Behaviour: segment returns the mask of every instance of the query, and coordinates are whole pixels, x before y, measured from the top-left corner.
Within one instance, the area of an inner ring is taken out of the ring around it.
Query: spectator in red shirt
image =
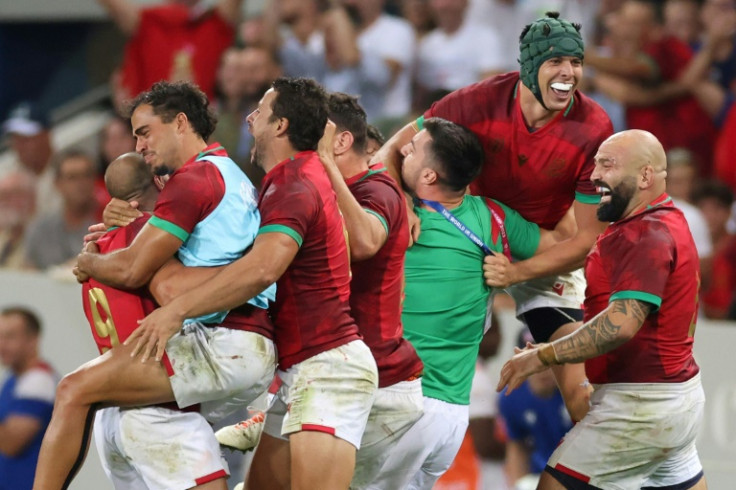
[[[143,7],[133,0],[97,0],[107,11],[122,32],[130,37],[125,49],[122,70],[121,90],[125,92],[124,97],[129,98],[149,89],[153,83],[162,80],[178,81],[183,80],[194,81],[211,99],[214,94],[216,72],[222,54],[234,41],[235,27],[239,19],[242,0],[219,0],[214,7],[207,7],[205,2],[198,0],[169,0],[159,5]]]

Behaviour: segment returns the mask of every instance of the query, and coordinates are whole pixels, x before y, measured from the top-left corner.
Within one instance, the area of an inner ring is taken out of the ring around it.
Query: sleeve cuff
[[[156,227],[177,237],[183,242],[187,240],[190,235],[187,231],[175,224],[158,217],[154,215],[149,219],[148,223]]]
[[[651,304],[655,306],[654,311],[658,310],[662,303],[662,299],[656,295],[644,292],[638,291],[618,291],[610,296],[609,303],[610,303],[616,300],[629,299],[633,299],[646,302]]]
[[[383,226],[388,236],[389,231],[387,223],[384,217],[379,214],[371,209],[363,208],[364,211],[378,218]]]
[[[585,204],[600,204],[601,196],[597,194],[585,194],[575,191],[575,200]]]
[[[303,244],[303,239],[299,233],[291,228],[287,226],[278,224],[274,224],[270,225],[266,225],[260,228],[257,235],[276,232],[285,234],[295,240],[299,247]]]

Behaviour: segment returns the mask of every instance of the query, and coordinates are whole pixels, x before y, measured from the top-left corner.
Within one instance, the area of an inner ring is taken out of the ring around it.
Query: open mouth
[[[574,85],[571,83],[555,82],[550,85],[553,92],[558,96],[563,98],[569,95]]]
[[[609,202],[611,199],[611,189],[607,186],[603,184],[599,184],[596,188],[596,190],[601,196],[601,203]]]

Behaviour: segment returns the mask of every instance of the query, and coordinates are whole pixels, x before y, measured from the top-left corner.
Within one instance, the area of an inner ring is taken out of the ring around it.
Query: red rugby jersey
[[[149,90],[154,83],[163,80],[171,80],[178,65],[189,65],[195,82],[210,98],[214,97],[217,71],[222,53],[234,43],[234,26],[221,17],[215,8],[202,13],[193,8],[174,3],[165,4],[141,9],[138,29],[126,44],[122,68],[123,84],[133,98],[142,91]]]
[[[316,152],[304,151],[280,163],[267,173],[263,181],[258,206],[261,212],[261,227],[259,233],[279,232],[287,234],[299,244],[299,252],[277,283],[276,300],[271,309],[275,329],[280,369],[287,369],[291,366],[317,354],[361,338],[354,320],[350,315],[349,301],[350,291],[350,266],[344,226],[332,186]]]
[[[440,117],[459,124],[473,131],[479,138],[484,148],[486,158],[481,175],[471,184],[471,194],[493,198],[516,210],[526,219],[546,228],[552,229],[568,210],[576,197],[583,202],[595,203],[599,201],[590,179],[594,166],[593,159],[599,146],[613,131],[611,122],[604,110],[596,103],[578,91],[568,107],[542,128],[532,131],[527,128],[520,107],[518,93],[520,81],[518,71],[489,78],[453,92],[431,106],[422,117]]]
[[[648,315],[643,325],[632,339],[607,354],[585,361],[586,373],[592,383],[651,383],[684,382],[700,371],[692,355],[693,338],[698,310],[699,261],[690,230],[681,211],[674,207],[670,198],[664,193],[645,210],[633,216],[610,225],[606,231],[598,237],[597,242],[587,258],[585,268],[587,284],[584,314],[586,322],[606,308],[610,301],[618,299],[639,299],[660,307]]]
[[[83,305],[85,313],[91,327],[93,336],[100,352],[103,353],[116,345],[124,342],[138,326],[138,322],[153,311],[157,306],[146,287],[133,291],[124,291],[103,284],[91,278],[82,285]],[[126,248],[133,240],[150,216],[144,215],[125,227],[115,229],[108,232],[96,242],[101,253],[108,253],[120,249]]]
[[[350,289],[350,302],[351,312],[366,343],[372,352],[377,364],[379,376],[379,387],[389,386],[419,373],[423,365],[412,345],[402,336],[401,307],[403,297],[404,257],[409,241],[409,234],[404,196],[394,180],[386,172],[386,168],[379,164],[366,171],[352,177],[346,181],[351,192],[363,208],[378,217],[387,231],[387,240],[378,252],[370,259],[351,263],[353,276]]]

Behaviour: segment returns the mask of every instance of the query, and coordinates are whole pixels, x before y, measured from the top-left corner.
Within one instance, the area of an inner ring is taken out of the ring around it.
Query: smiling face
[[[628,162],[629,158],[627,150],[624,146],[625,142],[620,140],[608,140],[602,144],[595,158],[595,168],[591,176],[591,180],[602,197],[597,212],[598,219],[603,222],[615,222],[628,214],[630,204],[637,190],[637,177],[631,173],[631,166]]]
[[[179,142],[176,129],[177,122],[175,117],[170,123],[164,122],[160,116],[154,114],[152,105],[141,104],[134,111],[131,117],[131,123],[136,143],[136,151],[142,155],[146,163],[151,167],[154,174],[159,176],[171,174],[177,167]]]
[[[581,59],[573,56],[563,56],[551,58],[547,60],[540,66],[538,74],[538,82],[544,103],[547,109],[551,111],[558,111],[566,109],[572,98],[582,78],[583,70],[583,63]]]

